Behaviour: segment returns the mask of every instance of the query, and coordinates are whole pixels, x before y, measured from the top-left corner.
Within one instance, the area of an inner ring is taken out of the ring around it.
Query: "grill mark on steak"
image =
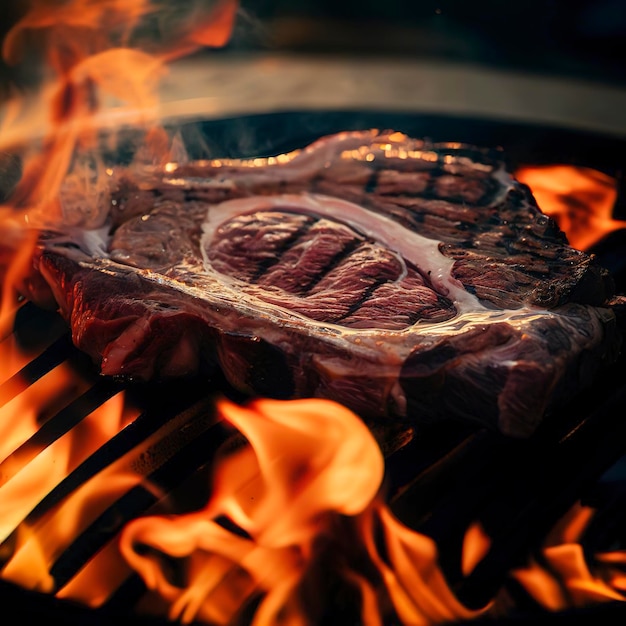
[[[463,176],[458,173],[451,173],[441,166],[436,166],[429,170],[419,171],[396,169],[387,169],[373,162],[373,170],[366,176],[357,174],[350,177],[345,174],[339,177],[333,176],[330,180],[343,185],[350,184],[359,185],[365,194],[376,194],[381,196],[404,197],[408,198],[415,197],[444,200],[471,206],[485,205],[492,201],[498,188],[497,184],[484,175]],[[324,193],[324,183],[329,180],[328,176],[316,176],[312,182],[313,187]]]
[[[335,321],[351,328],[368,328],[372,326],[372,320],[375,320],[378,328],[397,329],[407,328],[419,321],[444,321],[452,318],[456,312],[453,303],[436,292],[430,283],[417,268],[407,264],[406,276],[398,281],[381,281],[367,289],[361,301],[350,309],[343,318]],[[406,289],[407,295],[403,296],[402,291]]]
[[[406,280],[407,264],[375,241],[345,224],[328,218],[315,218],[305,213],[294,213],[287,207],[279,211],[261,211],[239,214],[217,226],[211,238],[204,243],[207,258],[213,269],[226,276],[264,288],[257,295],[264,301],[284,307],[318,321],[363,328],[373,328],[379,323],[390,329],[404,328],[420,319],[449,319],[456,310],[441,294],[429,293],[434,287],[414,269],[412,280]],[[283,292],[297,297],[286,296]]]
[[[297,231],[290,237],[284,240],[282,245],[277,247],[273,257],[268,257],[259,264],[257,272],[252,276],[250,282],[258,284],[263,284],[271,275],[275,274],[282,259],[285,257],[298,241],[309,232],[313,223],[308,221]]]
[[[377,183],[375,187],[371,188],[370,192],[382,195],[389,195],[394,196],[400,194],[410,196],[414,196],[420,194],[428,194],[430,190],[431,180],[431,174],[428,172],[405,172],[387,169],[376,170],[376,175]]]
[[[285,220],[285,213],[267,212],[241,215],[220,225],[208,248],[206,248],[207,257],[216,270],[226,275],[245,281],[256,282],[279,259],[281,254],[293,244],[313,223],[313,218],[305,215],[293,215],[291,220]]]
[[[364,189],[365,193],[372,193],[376,191],[379,187],[379,182],[380,170],[373,170],[367,180]]]
[[[331,272],[356,250],[363,241],[363,237],[354,231],[335,223],[334,225],[327,220],[317,220],[309,225],[308,229],[282,253],[261,280],[257,280],[257,284],[277,286],[293,294],[305,294],[313,289],[327,274]],[[285,219],[290,215],[285,212]]]
[[[447,319],[454,315],[455,307],[446,299],[433,293],[433,284],[421,276],[418,283],[404,280],[407,269],[406,261],[354,227],[323,216],[313,223],[307,222],[307,230],[285,250],[275,266],[254,284],[265,289],[255,294],[264,301],[297,312],[314,320],[343,325],[344,318],[350,325],[373,329],[378,323],[389,329],[401,329],[419,319]],[[280,211],[267,211],[243,212],[217,225],[203,245],[210,268],[247,283],[255,270],[241,270],[247,264],[256,262],[259,255],[273,254],[276,242],[271,229],[265,226],[279,221],[286,230],[298,217],[298,207],[289,205],[288,200]],[[254,246],[238,245],[235,250],[229,244],[229,235],[240,231],[239,223],[254,224],[258,221],[263,226],[254,230]],[[384,284],[387,290],[365,309],[370,312],[370,319],[366,319],[365,314],[355,315]],[[226,264],[212,262],[216,259],[215,249],[220,251],[217,258],[226,260]],[[301,208],[303,215],[307,215],[313,207]],[[284,291],[297,297],[285,296]],[[252,198],[244,202],[257,202]]]
[[[450,201],[472,206],[479,206],[487,204],[492,199],[495,186],[492,181],[476,177],[464,177],[457,174],[448,173],[444,171],[440,171],[431,181],[431,186],[429,190],[433,198]]]
[[[397,280],[403,272],[403,264],[397,257],[378,245],[365,241],[340,263],[320,279],[307,298],[307,302],[315,302],[328,303],[333,314],[324,317],[323,321],[337,323],[359,310],[377,288],[382,284]],[[328,301],[337,299],[337,294],[341,294],[342,300],[331,305]],[[369,324],[373,327],[377,320],[372,319]]]

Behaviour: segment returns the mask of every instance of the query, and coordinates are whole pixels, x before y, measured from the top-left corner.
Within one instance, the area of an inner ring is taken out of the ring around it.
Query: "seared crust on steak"
[[[367,418],[386,416],[425,420],[461,418],[495,426],[509,435],[530,435],[553,405],[591,380],[602,364],[616,359],[619,340],[613,310],[606,304],[613,293],[612,280],[591,256],[570,247],[555,222],[539,210],[528,188],[515,181],[491,152],[459,145],[431,145],[395,132],[362,131],[326,137],[297,153],[249,161],[194,162],[138,173],[121,170],[112,174],[106,225],[98,231],[73,228],[43,236],[37,266],[72,329],[74,342],[98,362],[103,373],[144,379],[191,374],[210,363],[220,367],[233,385],[249,394],[282,397],[320,396],[338,400]]]

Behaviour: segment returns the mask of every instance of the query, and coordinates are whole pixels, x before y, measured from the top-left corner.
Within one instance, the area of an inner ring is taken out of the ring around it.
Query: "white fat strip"
[[[203,226],[202,251],[205,270],[209,273],[214,272],[206,255],[206,250],[209,246],[217,229],[223,224],[238,215],[274,210],[325,217],[334,221],[345,224],[369,238],[378,242],[416,266],[429,277],[436,291],[454,301],[460,314],[485,309],[475,296],[466,291],[460,282],[451,276],[451,272],[454,260],[443,255],[439,249],[439,241],[427,238],[404,227],[389,217],[371,211],[351,202],[324,195],[304,193],[269,196],[256,196],[226,201],[210,208]]]
[[[233,167],[239,169],[238,178],[244,178],[248,181],[253,180],[262,180],[268,177],[272,178],[276,176],[276,169],[280,169],[280,176],[282,181],[291,181],[312,176],[328,166],[336,158],[338,153],[348,154],[348,160],[353,160],[352,151],[364,157],[368,154],[381,158],[389,155],[380,148],[385,144],[372,144],[378,133],[371,131],[346,131],[317,141],[306,148],[274,156],[249,158],[250,159],[231,159],[225,158],[193,161],[199,169],[206,168]],[[166,172],[172,176],[164,179],[165,184],[177,186],[187,186],[192,180],[194,185],[201,187],[214,186],[232,186],[234,181],[191,176],[179,176],[177,163],[167,163]],[[421,146],[422,141],[412,140]],[[380,141],[387,140],[381,136]]]

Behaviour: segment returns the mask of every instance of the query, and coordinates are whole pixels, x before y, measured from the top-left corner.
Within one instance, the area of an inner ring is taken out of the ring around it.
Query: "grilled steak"
[[[233,386],[250,394],[282,398],[316,396],[338,400],[366,418],[393,416],[421,420],[463,418],[495,426],[508,435],[528,436],[556,403],[590,382],[602,364],[616,358],[618,339],[614,314],[606,303],[612,294],[611,280],[589,255],[571,248],[553,220],[539,210],[529,190],[509,176],[500,159],[489,151],[456,145],[433,145],[392,132],[362,131],[329,136],[296,153],[249,161],[193,162],[140,173],[121,170],[111,174],[106,223],[99,229],[71,227],[44,235],[35,265],[70,325],[76,345],[97,360],[103,374],[142,379],[187,375],[218,365]],[[68,191],[62,202],[76,202]]]

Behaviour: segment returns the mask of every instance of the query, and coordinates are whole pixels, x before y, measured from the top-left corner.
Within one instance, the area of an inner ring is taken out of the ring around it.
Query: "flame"
[[[0,410],[0,456],[2,460],[3,475],[0,484],[5,484],[7,476],[13,476],[12,465],[20,466],[22,460],[11,453],[16,450],[38,431],[46,417],[61,409],[68,400],[76,392],[80,393],[86,389],[83,383],[75,378],[65,365],[61,365],[53,370],[31,385],[27,386],[26,390],[8,401],[6,397]],[[7,512],[0,523],[0,536],[5,522],[10,525],[10,521],[6,518]],[[38,486],[38,479],[34,479],[33,484]],[[15,508],[15,514],[19,514]],[[26,476],[26,480],[31,480]]]
[[[32,525],[24,522],[35,507],[59,484],[86,459],[137,416],[126,404],[122,393],[117,393],[84,418],[71,429],[42,448],[32,439],[49,420],[87,389],[89,385],[68,364],[62,363],[32,384],[28,384],[11,398],[3,398],[0,408],[0,543],[2,547],[2,577],[32,589],[51,592],[55,588],[49,569],[55,554],[74,537],[77,530],[93,516],[93,509],[88,498],[71,499],[63,516],[52,512]],[[10,356],[11,342],[3,342],[0,348],[4,356]],[[106,492],[104,488],[98,495],[98,502]],[[20,358],[12,360],[19,365]]]
[[[611,583],[604,580],[590,570],[581,545],[576,543],[547,547],[543,555],[547,564],[546,568],[534,561],[528,568],[516,570],[513,575],[542,606],[553,611],[574,607],[584,607],[595,603],[626,600],[625,596],[614,588]]]
[[[439,566],[437,546],[430,538],[406,527],[391,514],[382,497],[384,462],[373,436],[358,417],[335,403],[316,399],[287,402],[259,400],[242,407],[222,399],[218,412],[246,438],[236,450],[225,450],[217,465],[212,495],[205,508],[192,514],[142,517],[126,524],[118,543],[109,543],[71,580],[60,588],[50,569],[56,558],[104,509],[134,487],[146,482],[136,467],[136,458],[178,426],[173,424],[90,479],[71,496],[31,523],[24,522],[35,507],[86,459],[138,417],[119,392],[41,452],[28,445],[42,426],[90,384],[64,363],[31,385],[11,382],[31,355],[21,352],[10,332],[41,227],[71,222],[94,227],[104,218],[100,206],[107,173],[98,153],[102,130],[130,123],[145,126],[144,158],[163,165],[174,148],[158,123],[158,85],[171,61],[203,47],[222,47],[229,40],[238,7],[237,0],[218,0],[207,9],[192,2],[184,20],[161,14],[152,0],[34,0],[29,11],[4,39],[2,53],[7,63],[18,64],[36,48],[44,56],[42,82],[34,97],[16,96],[5,104],[0,123],[0,151],[20,152],[21,174],[0,212],[0,383],[12,383],[0,386],[0,540],[5,551],[1,576],[15,583],[99,607],[132,570],[139,572],[151,592],[143,607],[148,613],[156,596],[163,602],[171,619],[227,624],[254,606],[254,625],[307,624],[325,589],[339,583],[347,598],[356,599],[356,621],[372,626],[390,622],[423,625],[469,620],[491,609],[469,610],[457,600]],[[597,553],[590,567],[577,540],[591,514],[586,510],[573,517],[545,548],[541,560],[511,573],[540,603],[552,610],[625,597],[624,552]],[[615,180],[593,169],[565,166],[519,168],[516,178],[529,185],[543,210],[555,218],[574,246],[586,250],[612,231],[626,226],[611,217],[617,194]],[[477,523],[466,531],[461,570],[467,576],[489,549],[489,538]],[[82,198],[79,210],[61,200],[62,188]],[[170,576],[173,567],[185,577],[183,587]],[[158,32],[148,35],[147,25],[159,24]]]
[[[561,164],[561,165],[525,166],[516,170],[515,175],[519,181],[529,186],[539,206],[543,212],[552,217],[566,234],[571,245],[579,250],[588,250],[605,236],[616,230],[626,227],[626,221],[613,219],[613,210],[617,197],[617,182],[614,178],[591,168]]]
[[[603,569],[603,579],[614,589],[621,592],[626,599],[626,551],[622,550],[613,551],[597,553],[595,556],[596,563]]]
[[[14,224],[5,224],[5,228],[0,227],[0,233],[5,239],[0,245],[0,337],[7,337],[12,329],[15,315],[21,303],[21,295],[24,278],[28,276],[33,252],[37,238],[37,231],[20,232]],[[2,375],[2,364],[0,364],[0,378]],[[2,216],[2,210],[0,206],[0,220]]]
[[[223,458],[217,466],[213,494],[203,511],[172,517],[151,516],[134,520],[124,528],[119,547],[130,565],[140,573],[148,587],[169,605],[169,618],[187,622],[198,620],[219,624],[231,623],[246,603],[258,602],[253,624],[306,624],[312,610],[318,610],[326,578],[337,579],[361,601],[355,621],[371,626],[381,625],[389,599],[398,618],[405,624],[434,624],[478,614],[464,608],[454,597],[438,567],[434,541],[407,528],[394,518],[379,496],[385,467],[379,447],[364,423],[348,409],[331,401],[316,399],[281,401],[259,399],[244,407],[222,399],[217,410],[246,437],[247,444]],[[180,563],[187,583],[183,588],[167,577],[173,562]],[[377,545],[375,528],[382,528],[384,551]],[[310,593],[317,597],[316,609],[306,600]],[[315,581],[314,590],[306,588]]]
[[[382,527],[386,542],[385,546],[390,564],[386,564],[386,559],[373,547],[374,527],[371,522],[366,525],[367,530],[366,537],[370,555],[382,573],[387,590],[401,623],[409,625],[423,625],[448,623],[472,619],[489,609],[489,605],[479,610],[470,610],[460,603],[448,586],[444,576],[437,564],[437,549],[435,543],[428,537],[410,530],[393,517],[386,506],[378,502],[373,510],[377,515],[376,519]]]
[[[464,576],[468,576],[487,553],[491,545],[491,540],[480,523],[476,522],[469,526],[465,534],[462,552],[462,557],[461,570]]]
[[[19,349],[11,332],[15,315],[24,298],[39,289],[31,269],[40,229],[70,223],[92,228],[100,224],[104,215],[101,191],[106,183],[106,169],[101,162],[99,141],[109,121],[115,129],[122,120],[145,126],[147,150],[140,152],[160,161],[168,159],[156,121],[158,83],[170,61],[204,46],[223,46],[230,36],[238,6],[237,0],[221,0],[206,4],[186,3],[190,16],[176,22],[179,29],[166,39],[145,25],[174,22],[162,14],[163,6],[149,0],[33,0],[27,13],[8,33],[2,44],[3,59],[10,64],[40,65],[41,81],[34,95],[16,94],[0,110],[0,153],[20,170],[18,179],[0,196],[0,364],[0,394],[0,541],[10,543],[11,557],[0,575],[30,588],[56,591],[48,568],[58,552],[97,510],[114,497],[142,479],[127,466],[101,486],[94,479],[91,493],[86,487],[59,510],[55,509],[33,529],[23,522],[31,510],[86,458],[127,425],[129,416],[120,393],[42,451],[28,442],[49,419],[86,388],[86,382],[66,365],[61,365],[33,384],[14,376],[34,356]],[[103,582],[91,577],[92,593],[74,583],[68,593],[92,603],[104,595]],[[81,201],[63,203],[60,194],[63,187]]]
[[[21,173],[4,204],[0,197],[0,276],[4,288],[0,305],[0,325],[7,325],[8,313],[15,308],[15,292],[27,276],[28,259],[32,257],[37,238],[31,231],[67,223],[97,228],[105,217],[105,207],[99,192],[107,175],[99,153],[104,127],[114,130],[124,123],[146,128],[146,134],[154,134],[157,123],[158,104],[157,89],[168,63],[201,47],[219,47],[228,42],[238,9],[238,0],[185,3],[184,11],[149,0],[33,0],[27,13],[8,33],[2,43],[2,56],[8,64],[38,67],[41,82],[32,96],[17,94],[0,109],[0,154],[6,154],[21,162]],[[64,203],[58,194],[62,186],[72,185],[71,176],[87,182],[79,190],[81,201]],[[152,157],[163,163],[169,156],[162,151]]]
[[[24,18],[10,30],[3,43],[3,56],[8,63],[17,64],[23,58],[27,44],[40,43],[48,72],[36,98],[38,105],[31,110],[19,97],[10,102],[0,130],[0,149],[34,140],[32,129],[44,127],[41,148],[27,161],[20,181],[12,196],[13,206],[30,206],[29,221],[63,222],[62,208],[58,206],[57,192],[69,171],[77,150],[96,149],[103,112],[118,125],[122,111],[133,111],[136,124],[155,123],[158,102],[157,88],[168,62],[203,46],[222,46],[227,42],[233,27],[238,5],[237,0],[222,0],[211,4],[211,9],[202,11],[193,3],[191,14],[183,21],[184,27],[168,41],[159,41],[158,32],[150,38],[137,36],[146,28],[143,17],[162,21],[169,17],[159,13],[156,5],[146,0],[71,0],[66,3],[36,0]]]
[[[581,541],[584,531],[595,512],[592,508],[578,504],[569,511],[546,539],[540,560],[532,559],[528,566],[514,570],[511,574],[539,604],[550,610],[555,611],[573,607],[584,607],[595,603],[626,600],[626,588],[623,567],[626,563],[626,551],[618,551],[594,554],[590,562],[585,555]]]

